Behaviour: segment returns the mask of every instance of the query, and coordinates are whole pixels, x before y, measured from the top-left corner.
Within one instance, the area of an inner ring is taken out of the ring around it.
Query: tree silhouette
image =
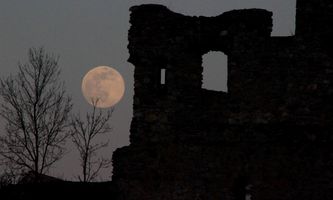
[[[2,173],[1,171],[0,178],[0,190],[5,187],[9,185],[16,184],[17,182],[15,174],[14,174],[9,170],[11,169],[4,169]]]
[[[82,168],[82,174],[78,176],[78,179],[83,182],[90,182],[96,180],[101,169],[109,167],[111,163],[111,159],[106,159],[101,157],[97,159],[97,152],[108,145],[108,141],[102,142],[97,142],[98,137],[112,131],[111,128],[108,123],[108,122],[112,115],[113,109],[108,110],[104,114],[100,108],[98,113],[97,108],[98,99],[96,100],[92,100],[92,104],[93,108],[91,113],[87,112],[84,121],[79,114],[73,116],[71,124],[71,134],[72,140],[80,155],[80,164]]]
[[[66,139],[69,135],[67,128],[68,124],[67,122],[72,106],[71,99],[65,93],[64,85],[60,80],[60,69],[58,65],[58,59],[52,55],[45,52],[44,48],[31,48],[28,52],[28,63],[18,65],[19,71],[15,76],[10,75],[7,79],[0,79],[0,97],[2,97],[0,112],[6,123],[5,131],[5,135],[0,137],[1,153],[4,162],[10,165],[13,169],[21,171],[32,171],[38,174],[43,174],[57,161],[64,155],[65,151],[64,147]]]

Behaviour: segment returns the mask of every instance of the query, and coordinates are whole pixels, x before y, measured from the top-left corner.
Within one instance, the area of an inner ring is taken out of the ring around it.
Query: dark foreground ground
[[[106,197],[109,199],[115,199],[113,189],[112,182],[89,183],[71,182],[62,182],[58,183],[48,183],[26,184],[10,185],[0,190],[0,200],[23,200],[32,199],[37,200],[41,199],[46,200],[51,200],[55,199],[59,200],[64,199],[101,199]]]

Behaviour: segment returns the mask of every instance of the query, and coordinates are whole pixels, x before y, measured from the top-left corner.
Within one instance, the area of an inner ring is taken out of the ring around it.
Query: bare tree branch
[[[0,106],[0,114],[6,122],[6,135],[0,137],[0,142],[2,146],[0,153],[7,162],[19,169],[26,170],[30,170],[41,174],[46,172],[52,164],[60,159],[64,153],[64,144],[69,135],[67,122],[72,106],[71,99],[65,93],[64,84],[60,82],[60,69],[58,65],[58,58],[45,52],[43,48],[33,48],[28,50],[28,63],[18,65],[19,71],[15,76],[10,76],[6,79],[0,79],[0,97],[2,97],[2,103]]]
[[[98,100],[92,100],[93,109],[91,113],[87,113],[84,122],[79,114],[73,116],[71,122],[71,137],[73,142],[79,153],[80,157],[80,161],[82,169],[82,174],[77,178],[83,182],[90,182],[96,180],[101,169],[108,168],[111,163],[110,159],[101,158],[97,158],[97,153],[100,149],[104,148],[108,145],[108,141],[104,142],[97,143],[96,140],[98,137],[111,131],[111,127],[109,126],[108,122],[111,117],[113,112],[113,108],[104,113],[100,109],[97,113],[97,104]]]

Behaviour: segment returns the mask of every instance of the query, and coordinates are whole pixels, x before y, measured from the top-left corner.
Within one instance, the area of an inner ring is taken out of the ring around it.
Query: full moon
[[[84,96],[88,103],[93,104],[93,101],[99,100],[98,101],[96,106],[102,108],[107,108],[113,106],[119,102],[122,98],[124,94],[125,88],[124,80],[120,73],[116,70],[110,67],[106,66],[99,66],[90,70],[84,77],[82,81],[82,92]]]

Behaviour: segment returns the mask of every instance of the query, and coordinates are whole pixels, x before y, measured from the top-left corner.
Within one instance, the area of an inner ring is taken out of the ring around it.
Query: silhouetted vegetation
[[[98,137],[111,131],[111,127],[109,126],[108,122],[112,115],[113,109],[108,110],[104,114],[100,108],[98,112],[97,104],[98,100],[92,100],[93,109],[91,113],[86,113],[85,119],[82,119],[79,114],[73,116],[71,123],[71,137],[74,144],[80,155],[80,162],[82,169],[82,173],[78,177],[79,180],[83,182],[90,182],[96,180],[101,169],[110,167],[111,160],[100,157],[97,156],[97,152],[108,145],[108,141],[104,142],[97,142]]]
[[[65,152],[65,142],[69,135],[67,128],[69,114],[72,108],[71,98],[65,94],[64,84],[60,80],[60,69],[58,65],[58,58],[48,53],[42,48],[31,48],[28,52],[28,63],[18,65],[19,70],[16,75],[10,75],[8,78],[0,80],[0,95],[2,98],[0,110],[0,114],[6,123],[5,131],[5,135],[0,137],[0,142],[1,148],[0,153],[3,158],[3,164],[7,165],[15,172],[20,173],[30,171],[40,174],[47,172],[50,167],[57,161],[62,158]]]
[[[4,170],[0,175],[0,191],[3,188],[16,183],[16,176],[13,174],[9,172],[11,171]]]

